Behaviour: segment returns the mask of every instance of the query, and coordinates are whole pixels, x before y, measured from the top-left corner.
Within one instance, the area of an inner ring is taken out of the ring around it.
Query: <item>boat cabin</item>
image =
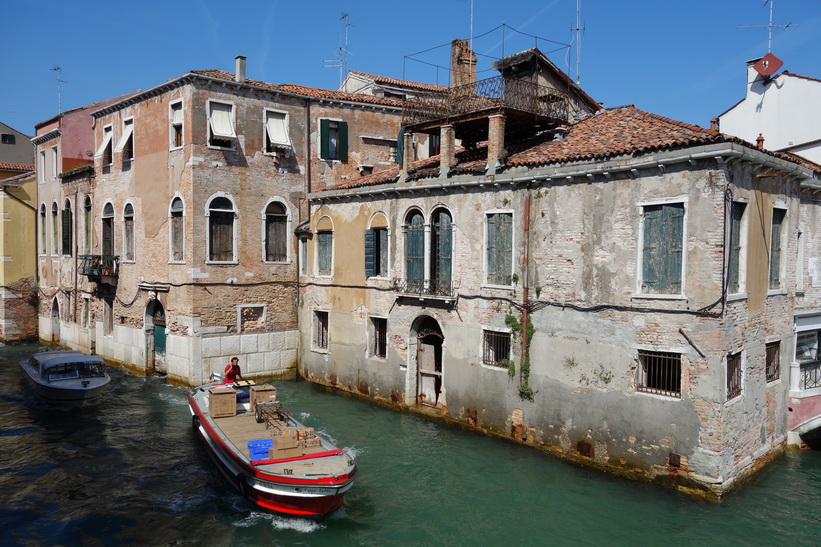
[[[32,371],[36,371],[42,380],[50,382],[64,380],[82,379],[100,377],[105,377],[105,363],[101,357],[94,355],[87,355],[74,351],[46,352],[31,355],[29,365]]]

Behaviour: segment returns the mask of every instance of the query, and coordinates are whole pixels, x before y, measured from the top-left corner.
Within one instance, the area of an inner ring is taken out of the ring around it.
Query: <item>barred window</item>
[[[373,317],[371,318],[372,326],[372,356],[384,358],[386,357],[387,325],[387,319]]]
[[[766,382],[772,382],[780,378],[780,342],[766,344]]]
[[[324,311],[316,311],[314,319],[314,347],[320,349],[328,349],[328,312]]]
[[[645,351],[640,349],[638,353],[639,363],[637,374],[637,391],[679,398],[681,397],[681,355],[676,353]]]
[[[727,355],[727,399],[728,401],[741,395],[742,389],[742,370],[741,353]]]
[[[503,332],[484,330],[483,341],[483,364],[493,366],[501,366],[506,367],[510,358],[511,344],[511,334],[507,332]]]

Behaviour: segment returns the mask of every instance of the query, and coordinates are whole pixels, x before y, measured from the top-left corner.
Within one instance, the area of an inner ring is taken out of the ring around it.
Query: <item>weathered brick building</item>
[[[627,107],[602,110],[536,50],[516,54],[496,64],[502,75],[489,81],[471,81],[438,96],[405,104],[406,141],[416,132],[440,133],[442,156],[416,162],[311,193],[309,262],[302,278],[300,365],[302,374],[313,381],[439,415],[547,449],[565,457],[632,476],[661,480],[719,495],[775,455],[787,440],[789,372],[795,349],[793,319],[798,285],[803,287],[810,250],[798,245],[803,222],[817,214],[817,206],[801,200],[819,184],[820,167],[789,155],[768,152],[736,138]]]

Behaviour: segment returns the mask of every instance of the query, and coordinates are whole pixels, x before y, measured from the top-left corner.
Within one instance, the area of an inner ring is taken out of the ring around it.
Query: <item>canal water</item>
[[[588,545],[731,545],[821,545],[821,452],[789,452],[736,493],[720,503],[700,501],[657,486],[632,482],[563,462],[535,450],[434,423],[412,414],[386,410],[353,398],[332,394],[306,382],[278,382],[278,395],[308,427],[355,452],[360,470],[359,479],[346,498],[346,507],[321,523],[280,517],[255,510],[232,489],[205,454],[191,427],[185,389],[166,385],[160,377],[137,377],[111,368],[113,380],[107,392],[93,404],[82,409],[58,408],[39,401],[21,374],[18,361],[44,346],[24,345],[0,347],[0,544],[47,545],[340,545],[518,545],[565,544]]]

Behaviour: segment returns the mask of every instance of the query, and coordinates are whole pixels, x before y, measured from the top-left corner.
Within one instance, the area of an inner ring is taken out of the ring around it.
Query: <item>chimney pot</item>
[[[764,148],[764,142],[765,140],[762,133],[760,133],[758,137],[756,139],[756,146],[759,150]]]
[[[236,68],[235,81],[239,83],[244,83],[246,79],[246,56],[241,55],[237,55],[235,59],[236,59]]]

